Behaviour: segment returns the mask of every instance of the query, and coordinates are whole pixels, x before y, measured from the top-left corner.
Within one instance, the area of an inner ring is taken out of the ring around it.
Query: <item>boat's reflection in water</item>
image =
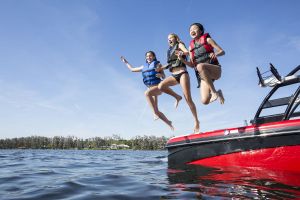
[[[236,167],[210,168],[198,165],[182,165],[180,166],[169,166],[168,173],[169,181],[173,191],[173,195],[177,196],[177,198],[183,198],[187,197],[204,199],[209,198],[219,198],[224,199],[228,198],[232,199],[296,199],[300,198],[300,174],[295,172],[281,171],[273,171],[268,169],[258,168]]]

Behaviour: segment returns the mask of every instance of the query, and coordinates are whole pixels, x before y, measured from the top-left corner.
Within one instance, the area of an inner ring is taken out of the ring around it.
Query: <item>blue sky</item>
[[[294,0],[283,1],[275,0],[251,0],[204,1],[194,0],[184,1],[172,0],[168,1],[116,0],[28,0],[24,1],[12,0],[1,0],[0,5],[0,99],[0,138],[7,138],[37,135],[50,137],[71,135],[82,138],[110,136],[114,134],[129,138],[139,135],[171,136],[191,133],[193,129],[193,118],[186,103],[183,100],[175,111],[173,99],[167,95],[159,96],[159,107],[173,122],[175,129],[173,133],[162,121],[153,121],[151,112],[144,97],[145,87],[142,82],[141,74],[130,72],[119,58],[123,54],[133,66],[141,66],[144,62],[145,51],[154,50],[162,63],[166,63],[167,35],[172,32],[177,33],[188,46],[190,39],[188,30],[190,24],[194,22],[202,23],[211,36],[225,51],[226,55],[219,58],[223,71],[222,78],[215,82],[215,86],[222,89],[226,100],[224,106],[216,102],[207,106],[201,104],[199,91],[196,87],[196,81],[193,72],[190,68],[192,95],[197,107],[202,131],[206,131],[243,125],[243,121],[252,119],[261,101],[270,89],[258,88],[255,67],[259,66],[266,71],[269,61],[276,66],[281,74],[286,74],[299,64],[300,42],[300,24],[299,17],[300,1]],[[180,86],[175,86],[174,90],[182,94]]]

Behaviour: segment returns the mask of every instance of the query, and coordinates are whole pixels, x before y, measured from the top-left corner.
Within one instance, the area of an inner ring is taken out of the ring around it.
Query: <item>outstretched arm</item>
[[[166,66],[164,66],[160,63],[158,63],[157,66],[156,70],[158,73],[157,72],[156,77],[164,79],[165,77],[164,69],[166,69],[164,67]]]
[[[161,71],[166,70],[164,69],[169,69],[167,68],[171,65],[168,63],[164,65],[161,65],[160,70]]]
[[[143,68],[143,66],[137,67],[132,67],[131,63],[130,65],[129,63],[122,55],[121,57],[121,61],[126,64],[126,65],[130,71],[135,72],[141,72]]]

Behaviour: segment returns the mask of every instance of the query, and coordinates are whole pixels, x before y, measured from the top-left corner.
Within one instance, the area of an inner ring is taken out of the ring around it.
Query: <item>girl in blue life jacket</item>
[[[155,119],[160,119],[166,123],[171,129],[172,130],[174,130],[172,123],[163,113],[159,111],[158,106],[158,100],[157,96],[161,94],[162,92],[158,89],[158,85],[161,81],[161,79],[165,77],[163,70],[161,70],[162,67],[159,61],[157,61],[155,53],[153,51],[149,51],[145,54],[146,56],[146,64],[142,66],[138,67],[132,67],[132,66],[122,55],[121,59],[123,63],[124,62],[130,71],[135,72],[142,72],[143,77],[143,81],[144,83],[148,88],[145,92],[146,99],[154,113]],[[174,92],[172,96],[175,98],[177,103],[174,103],[177,105],[179,101],[182,97]]]
[[[221,76],[221,66],[218,61],[217,57],[224,55],[225,51],[211,38],[209,34],[204,32],[204,27],[199,23],[193,23],[190,27],[190,35],[192,39],[190,43],[189,50],[190,62],[185,61],[181,56],[180,59],[186,64],[196,69],[201,79],[201,86],[200,90],[202,103],[206,105],[218,99],[219,99],[220,103],[224,105],[224,98],[221,90],[216,91],[213,82],[214,80],[218,80]]]
[[[184,44],[176,34],[172,33],[168,35],[169,50],[168,48],[167,56],[168,68],[172,74],[172,75],[163,80],[158,86],[158,87],[161,91],[173,96],[176,96],[174,95],[172,90],[170,90],[169,86],[174,86],[178,84],[180,84],[186,101],[191,111],[194,118],[194,133],[198,133],[199,131],[199,121],[198,119],[196,107],[192,99],[190,87],[190,79],[186,66],[183,62],[179,60],[178,55],[180,53],[184,53],[188,54],[188,51]],[[185,55],[182,56],[185,57]]]

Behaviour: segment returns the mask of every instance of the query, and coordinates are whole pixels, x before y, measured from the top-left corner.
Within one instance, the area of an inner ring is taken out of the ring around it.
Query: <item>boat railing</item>
[[[276,85],[281,83],[282,81],[282,79],[277,70],[270,62],[270,70],[269,70],[265,72],[261,73],[258,67],[255,69],[257,69],[257,73],[259,80],[259,85],[262,87],[271,86],[269,87],[274,87]]]
[[[280,76],[276,68],[270,63],[270,70],[266,72],[261,73],[258,67],[257,69],[257,73],[259,80],[259,85],[263,87],[269,86],[273,88],[265,98],[259,108],[254,118],[251,122],[253,124],[260,124],[270,122],[280,121],[289,119],[292,117],[300,117],[300,112],[295,112],[300,103],[300,99],[299,95],[300,91],[300,86],[293,95],[287,97],[283,97],[275,99],[270,99],[273,95],[279,88],[294,84],[300,83],[300,75],[295,75],[300,69],[300,65],[293,70],[286,76]],[[263,109],[266,109],[276,107],[281,106],[286,106],[285,112],[281,113],[264,116],[260,116]]]

